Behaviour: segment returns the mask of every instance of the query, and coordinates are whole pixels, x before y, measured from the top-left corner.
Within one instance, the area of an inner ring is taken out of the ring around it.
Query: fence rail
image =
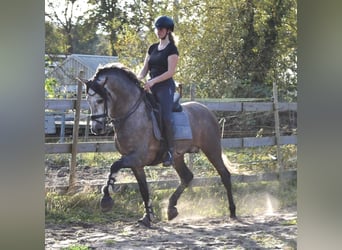
[[[253,137],[239,138],[229,138],[221,139],[221,144],[223,148],[245,148],[250,147],[271,146],[276,144],[276,140],[274,136],[270,137],[265,137],[257,138]],[[104,141],[102,142],[79,142],[77,145],[77,153],[96,152],[115,152],[116,150],[115,146],[113,141]],[[45,153],[48,154],[71,153],[72,147],[72,143],[45,143]],[[294,136],[281,136],[279,144],[282,145],[293,144],[297,144],[297,136],[293,135]]]
[[[249,147],[270,146],[278,144],[280,145],[293,144],[297,144],[297,135],[292,135],[290,136],[280,136],[278,141],[275,136],[263,137],[227,138],[221,139],[221,144],[223,148],[238,148]],[[230,102],[197,100],[201,103],[207,106],[210,110],[215,111],[251,112],[257,112],[274,111],[274,103],[270,102],[238,102],[234,101]],[[57,130],[52,126],[56,126],[57,122],[51,119],[51,113],[60,113],[61,111],[72,110],[76,109],[76,99],[49,99],[45,101],[46,116],[45,123],[45,130],[54,132]],[[77,143],[77,153],[94,152],[115,152],[116,150],[113,141],[98,141],[94,142],[81,142]],[[73,145],[72,143],[45,143],[45,154],[71,153]],[[278,103],[278,111],[296,111],[297,107],[297,103]],[[85,99],[80,101],[80,110],[89,110],[89,107]]]
[[[281,173],[281,177],[278,173],[266,173],[251,175],[232,175],[230,180],[234,183],[249,183],[265,181],[276,181],[280,179],[289,181],[297,178],[297,170],[288,170]],[[171,189],[176,188],[179,184],[179,180],[174,179],[172,180],[168,180],[148,181],[148,185],[150,190],[160,190]],[[195,178],[190,182],[190,187],[198,187],[220,185],[221,183],[221,177],[202,177],[200,178]],[[92,190],[96,192],[101,192],[104,183],[94,183],[85,185],[84,183],[77,183],[74,189],[78,192],[81,192],[86,189],[88,192]],[[139,190],[138,182],[130,182],[128,183],[120,182],[115,183],[115,188],[116,192],[120,192],[120,190],[125,190],[128,188],[134,190]],[[61,194],[67,193],[69,185],[60,185],[58,186],[49,186],[45,187],[45,192],[55,192]]]
[[[75,138],[75,132],[78,136],[78,129],[80,117],[80,109],[89,113],[89,107],[86,101],[80,99],[80,93],[77,99],[66,100],[56,99],[45,100],[45,108],[46,112],[45,125],[45,132],[50,131],[55,132],[56,121],[50,117],[56,114],[66,114],[64,112],[73,110],[75,115],[75,125],[73,132],[73,143],[45,143],[45,153],[50,154],[71,153],[75,162],[71,164],[69,186],[57,187],[46,187],[46,191],[66,192],[71,187],[77,190],[82,190],[84,186],[75,184],[75,177],[71,181],[71,176],[75,176],[76,154],[88,152],[116,152],[115,145],[113,141],[78,142]],[[239,102],[205,101],[197,100],[208,107],[212,111],[252,112],[262,112],[297,111],[297,103],[249,102]],[[223,148],[232,148],[255,147],[266,146],[292,144],[297,144],[297,135],[285,136],[279,136],[279,132],[277,136],[261,137],[229,138],[221,139],[221,144]],[[246,182],[266,180],[269,181],[278,179],[282,176],[291,179],[296,178],[296,172],[287,172],[281,171],[278,173],[267,173],[250,177],[246,176],[232,176],[233,180],[240,182]],[[162,189],[176,187],[180,181],[177,180],[149,182],[149,185],[155,189]],[[193,180],[192,186],[212,185],[219,182],[219,178],[202,178]],[[65,129],[65,116],[63,115],[63,121],[61,121],[61,135],[63,126]],[[137,188],[137,183],[126,184],[121,185]],[[94,184],[91,188],[100,189],[102,185]],[[86,131],[89,130],[89,119],[86,119]],[[74,124],[74,121],[71,121],[72,125]]]
[[[207,106],[210,110],[221,111],[249,112],[255,111],[258,112],[269,111],[273,111],[273,107],[274,103],[272,102],[249,102],[233,101],[229,102],[217,101],[207,101],[199,99],[195,100]],[[68,110],[72,110],[76,108],[76,99],[46,99],[45,102],[45,109],[56,110],[61,110],[59,111]],[[288,110],[295,111],[297,110],[297,103],[293,103],[279,102],[278,107],[279,111],[284,111]],[[88,110],[89,106],[86,100],[81,100],[81,110]]]

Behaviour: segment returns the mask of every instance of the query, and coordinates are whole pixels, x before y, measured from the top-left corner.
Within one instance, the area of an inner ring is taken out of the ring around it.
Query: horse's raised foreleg
[[[114,189],[115,177],[118,172],[122,167],[123,169],[123,159],[120,159],[112,164],[110,173],[108,177],[107,185],[104,186],[102,190],[103,194],[103,197],[100,204],[103,212],[107,212],[111,210],[114,204],[114,202],[109,193],[109,188],[111,187],[113,191]]]
[[[142,196],[145,208],[145,212],[144,216],[140,219],[137,221],[141,224],[147,227],[151,227],[151,223],[154,217],[153,209],[152,208],[152,204],[150,203],[148,186],[147,184],[145,172],[143,167],[138,167],[140,168],[132,168],[132,170],[135,176],[138,183],[139,188],[141,195]]]
[[[180,178],[181,182],[180,184],[175,191],[171,196],[169,199],[168,212],[168,220],[171,220],[175,218],[178,214],[177,207],[176,209],[177,202],[181,195],[189,184],[193,178],[193,174],[190,170],[186,165],[184,161],[184,155],[181,156],[174,159],[174,167]]]

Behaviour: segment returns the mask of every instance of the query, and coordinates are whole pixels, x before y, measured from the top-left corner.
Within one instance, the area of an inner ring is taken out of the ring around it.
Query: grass
[[[102,195],[94,193],[80,193],[72,196],[66,195],[60,195],[53,193],[48,193],[45,200],[46,222],[55,224],[64,223],[107,223],[115,221],[135,221],[139,219],[145,211],[139,191],[128,188],[123,191],[112,196],[114,200],[114,206],[113,210],[107,213],[102,213],[99,204]],[[296,207],[296,181],[286,182],[283,187],[276,180],[272,182],[240,183],[233,184],[233,193],[237,209],[237,216],[261,214],[279,209],[291,207]],[[187,188],[179,200],[177,207],[181,217],[217,217],[229,215],[228,205],[226,192],[222,184],[220,183],[213,186]],[[168,199],[174,190],[156,190],[151,192],[151,196],[155,214],[158,220],[167,220],[166,211],[168,203]]]
[[[141,217],[144,212],[141,195],[138,191],[128,188],[123,191],[115,194],[113,198],[115,203],[113,210],[107,213],[102,213],[99,205],[101,194],[92,192],[86,193],[80,193],[73,195],[60,195],[56,193],[47,193],[45,200],[46,223],[106,223],[118,220],[130,220],[135,221]],[[238,215],[252,215],[278,209],[290,207],[296,207],[296,180],[281,185],[278,181],[271,182],[233,183],[233,191]],[[217,185],[211,186],[188,188],[180,198],[177,207],[181,216],[215,217],[220,216],[225,216],[229,214],[226,192],[222,184],[218,183]],[[261,147],[257,148],[234,149],[226,150],[223,152],[233,164],[230,166],[232,174],[249,174],[271,172],[276,169],[276,161],[269,155],[276,155],[276,147]],[[80,168],[87,166],[97,168],[108,168],[114,161],[120,157],[118,153],[88,153],[78,155],[77,162]],[[156,216],[160,220],[166,220],[166,210],[168,199],[174,190],[151,190],[151,196]],[[193,154],[193,170],[195,177],[202,177],[217,176],[217,173],[203,154]],[[148,180],[173,179],[178,178],[173,168],[151,167],[146,167],[145,170]],[[297,147],[293,145],[282,146],[283,161],[285,169],[296,169],[296,159]],[[46,166],[69,166],[69,154],[60,155],[46,155]],[[130,170],[121,170],[120,175],[120,181],[135,182],[134,177]]]

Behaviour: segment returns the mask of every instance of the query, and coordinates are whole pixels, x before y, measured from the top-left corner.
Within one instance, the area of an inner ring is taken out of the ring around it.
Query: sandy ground
[[[116,221],[106,224],[90,224],[86,223],[68,224],[46,224],[45,237],[45,249],[60,249],[77,246],[88,247],[88,249],[297,249],[297,213],[295,209],[289,210],[275,211],[261,215],[247,216],[241,216],[236,220],[232,220],[226,217],[218,218],[189,218],[189,215],[182,215],[181,212],[175,220],[171,221],[156,221],[150,229],[140,226],[135,219],[126,218],[125,221]],[[46,186],[66,184],[68,172],[65,167],[54,167],[47,167],[46,172]],[[101,180],[100,183],[106,179],[107,171],[100,171],[99,169],[87,168],[81,170],[82,174],[78,174],[84,181]],[[73,249],[86,249],[84,248],[70,248]]]
[[[60,249],[76,245],[86,246],[90,249],[296,249],[297,235],[297,226],[293,222],[297,217],[296,211],[288,212],[290,211],[271,215],[241,217],[236,221],[224,218],[197,219],[178,219],[173,222],[160,221],[154,224],[150,230],[133,221],[123,221],[100,225],[93,224],[63,225],[46,225],[46,238],[45,243],[46,249]]]

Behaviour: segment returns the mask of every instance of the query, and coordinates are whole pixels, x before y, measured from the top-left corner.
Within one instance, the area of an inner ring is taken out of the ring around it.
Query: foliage
[[[203,98],[251,97],[266,98],[270,99],[272,95],[272,85],[274,81],[278,85],[280,101],[296,101],[297,91],[297,30],[296,26],[297,4],[296,0],[268,0],[264,1],[246,0],[241,1],[233,0],[219,0],[215,1],[201,0],[164,1],[160,0],[122,1],[113,0],[99,1],[92,0],[88,2],[88,10],[85,15],[72,17],[70,10],[77,7],[78,1],[67,1],[65,12],[68,18],[62,19],[57,13],[47,14],[51,21],[46,23],[47,31],[47,53],[85,53],[118,55],[120,60],[136,71],[141,67],[148,47],[151,43],[157,41],[153,28],[153,21],[159,15],[164,14],[172,16],[176,24],[175,28],[180,54],[178,69],[175,79],[184,85],[183,96],[190,96],[190,85],[196,84],[196,97]],[[58,37],[64,39],[54,39]]]
[[[78,4],[79,2],[75,0],[71,0],[57,1],[46,0],[45,4],[47,8],[46,7],[45,15],[48,21],[52,24],[56,25],[60,33],[58,35],[62,37],[63,44],[64,48],[64,54],[72,54],[74,50],[73,47],[73,36],[74,28],[76,21],[77,17],[75,15],[75,11],[79,6]],[[62,12],[57,11],[62,7]]]
[[[55,97],[56,88],[58,84],[57,80],[54,78],[46,78],[45,81],[45,91],[47,96],[45,97],[51,98]]]
[[[93,7],[88,11],[90,17],[91,23],[96,24],[99,29],[105,33],[108,39],[110,47],[109,53],[113,56],[117,56],[118,55],[115,44],[117,41],[117,37],[123,26],[127,21],[127,14],[123,6],[120,6],[120,1],[116,0],[112,0],[96,1],[91,0],[87,2]]]
[[[67,49],[66,48],[66,44],[65,35],[64,37],[62,31],[59,27],[48,21],[46,21],[45,24],[45,54],[65,54]]]
[[[103,34],[98,33],[98,29],[97,25],[90,20],[84,20],[86,21],[75,24],[73,35],[73,53],[80,54],[87,54],[106,55],[110,54],[110,46],[109,42]]]
[[[215,97],[219,98],[230,97],[271,97],[272,82],[276,81],[282,87],[281,83],[286,80],[279,76],[288,72],[295,74],[296,56],[296,36],[295,23],[296,5],[295,1],[253,1],[249,0],[243,1],[204,1],[188,0],[181,3],[180,11],[183,15],[193,17],[179,21],[180,32],[187,35],[180,38],[180,45],[183,57],[180,63],[181,82],[195,83],[198,97]],[[294,76],[290,84],[296,85]]]

